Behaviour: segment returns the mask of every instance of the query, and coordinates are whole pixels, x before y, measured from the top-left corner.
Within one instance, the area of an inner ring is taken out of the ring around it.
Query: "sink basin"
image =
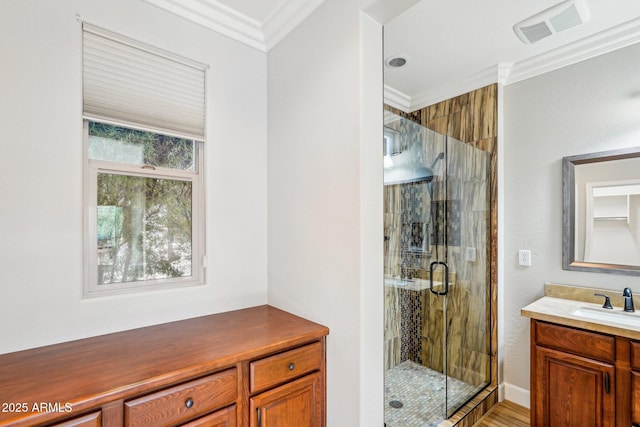
[[[573,315],[587,319],[615,323],[631,327],[640,328],[640,315],[624,312],[617,309],[611,310],[587,307],[580,307],[572,312]]]

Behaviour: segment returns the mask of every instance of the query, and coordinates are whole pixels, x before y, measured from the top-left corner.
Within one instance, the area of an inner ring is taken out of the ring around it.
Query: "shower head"
[[[440,152],[436,157],[433,162],[431,166],[431,169],[433,169],[439,160],[443,159],[444,157],[444,152]]]
[[[416,181],[431,183],[435,176],[434,172],[434,168],[438,161],[444,158],[444,152],[440,152],[436,157],[431,166],[430,167],[423,166],[417,169],[417,174],[420,178]]]

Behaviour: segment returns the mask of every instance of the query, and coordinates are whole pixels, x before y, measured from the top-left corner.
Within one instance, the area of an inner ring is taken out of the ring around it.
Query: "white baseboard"
[[[500,385],[499,392],[500,400],[507,400],[530,409],[530,391],[526,389],[508,383],[504,383]]]

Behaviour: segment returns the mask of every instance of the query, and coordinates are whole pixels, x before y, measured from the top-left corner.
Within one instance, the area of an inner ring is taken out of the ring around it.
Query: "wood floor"
[[[529,409],[508,401],[503,401],[494,406],[489,412],[474,425],[474,427],[530,427]]]

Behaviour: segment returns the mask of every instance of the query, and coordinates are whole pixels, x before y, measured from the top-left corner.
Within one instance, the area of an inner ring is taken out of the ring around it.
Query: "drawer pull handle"
[[[292,362],[291,362],[288,367],[289,370],[292,371],[295,369],[295,364]]]
[[[194,404],[194,402],[192,398],[188,398],[185,402],[185,407],[187,408],[191,408]]]
[[[610,378],[609,373],[605,373],[604,380],[604,385],[605,391],[607,394],[610,393]]]

